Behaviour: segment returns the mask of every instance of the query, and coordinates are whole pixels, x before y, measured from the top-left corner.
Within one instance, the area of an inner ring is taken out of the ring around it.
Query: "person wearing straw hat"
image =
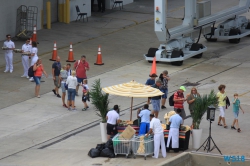
[[[174,109],[177,113],[177,109],[181,109],[181,113],[180,115],[184,121],[185,117],[186,119],[186,114],[184,108],[184,102],[186,101],[186,97],[185,99],[183,92],[187,91],[185,90],[187,89],[183,86],[180,86],[180,87],[177,92],[174,93],[174,99],[173,97],[174,105]]]
[[[171,146],[174,151],[175,152],[179,152],[179,129],[181,126],[183,122],[183,120],[181,116],[180,117],[181,111],[181,109],[177,109],[177,114],[174,115],[170,117],[169,121],[170,127],[167,143],[166,148],[167,146],[167,151],[169,151],[169,147]]]
[[[159,77],[154,73],[150,75],[150,78],[148,78],[145,84],[146,85],[151,86],[155,84],[155,81],[156,77]],[[147,105],[148,104],[149,106],[151,98],[152,97],[148,97]]]

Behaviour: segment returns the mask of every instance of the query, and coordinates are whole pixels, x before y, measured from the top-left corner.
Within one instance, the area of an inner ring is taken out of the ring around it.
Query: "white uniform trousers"
[[[172,146],[170,147],[175,148],[179,148],[179,128],[170,128],[168,139],[167,143],[167,147],[169,147],[170,141],[172,138]]]
[[[33,56],[31,60],[31,66],[32,66],[37,62],[38,58],[38,56]]]
[[[30,66],[29,63],[29,56],[25,55],[22,55],[22,62],[24,70],[24,74],[22,75],[27,76],[28,76],[28,70]]]
[[[5,71],[10,71],[8,70],[13,71],[13,53],[11,52],[9,53],[5,53],[5,57],[6,65]]]
[[[158,158],[159,154],[159,151],[161,145],[162,156],[165,158],[167,154],[166,155],[166,150],[164,138],[164,134],[162,133],[157,133],[159,134],[154,134],[154,158]]]

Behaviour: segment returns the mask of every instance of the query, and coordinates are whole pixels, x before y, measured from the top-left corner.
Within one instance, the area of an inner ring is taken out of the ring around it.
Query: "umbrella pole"
[[[132,113],[133,101],[133,96],[131,99],[131,110],[130,117],[130,121],[132,121]]]

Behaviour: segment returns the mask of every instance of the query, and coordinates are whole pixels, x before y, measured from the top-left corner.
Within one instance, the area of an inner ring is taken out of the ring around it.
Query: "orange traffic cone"
[[[154,57],[151,69],[151,71],[149,76],[151,76],[153,74],[157,74],[156,67],[156,57]]]
[[[52,61],[56,61],[57,55],[57,49],[56,42],[54,42],[54,46],[52,56],[53,57],[49,60]]]
[[[104,65],[104,63],[102,63],[102,57],[101,52],[101,48],[99,45],[98,49],[98,53],[96,63],[93,64],[98,65]]]
[[[36,26],[34,26],[33,34],[32,37],[32,41],[38,42],[37,41],[37,37],[36,30]]]
[[[68,60],[65,62],[75,62],[73,54],[72,43],[70,43],[70,47],[68,56]]]

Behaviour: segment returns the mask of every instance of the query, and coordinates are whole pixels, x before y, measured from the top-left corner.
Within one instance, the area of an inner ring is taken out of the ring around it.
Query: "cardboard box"
[[[127,139],[128,140],[132,138],[136,132],[136,130],[134,130],[129,124],[124,131],[120,134],[119,138],[122,139]]]

